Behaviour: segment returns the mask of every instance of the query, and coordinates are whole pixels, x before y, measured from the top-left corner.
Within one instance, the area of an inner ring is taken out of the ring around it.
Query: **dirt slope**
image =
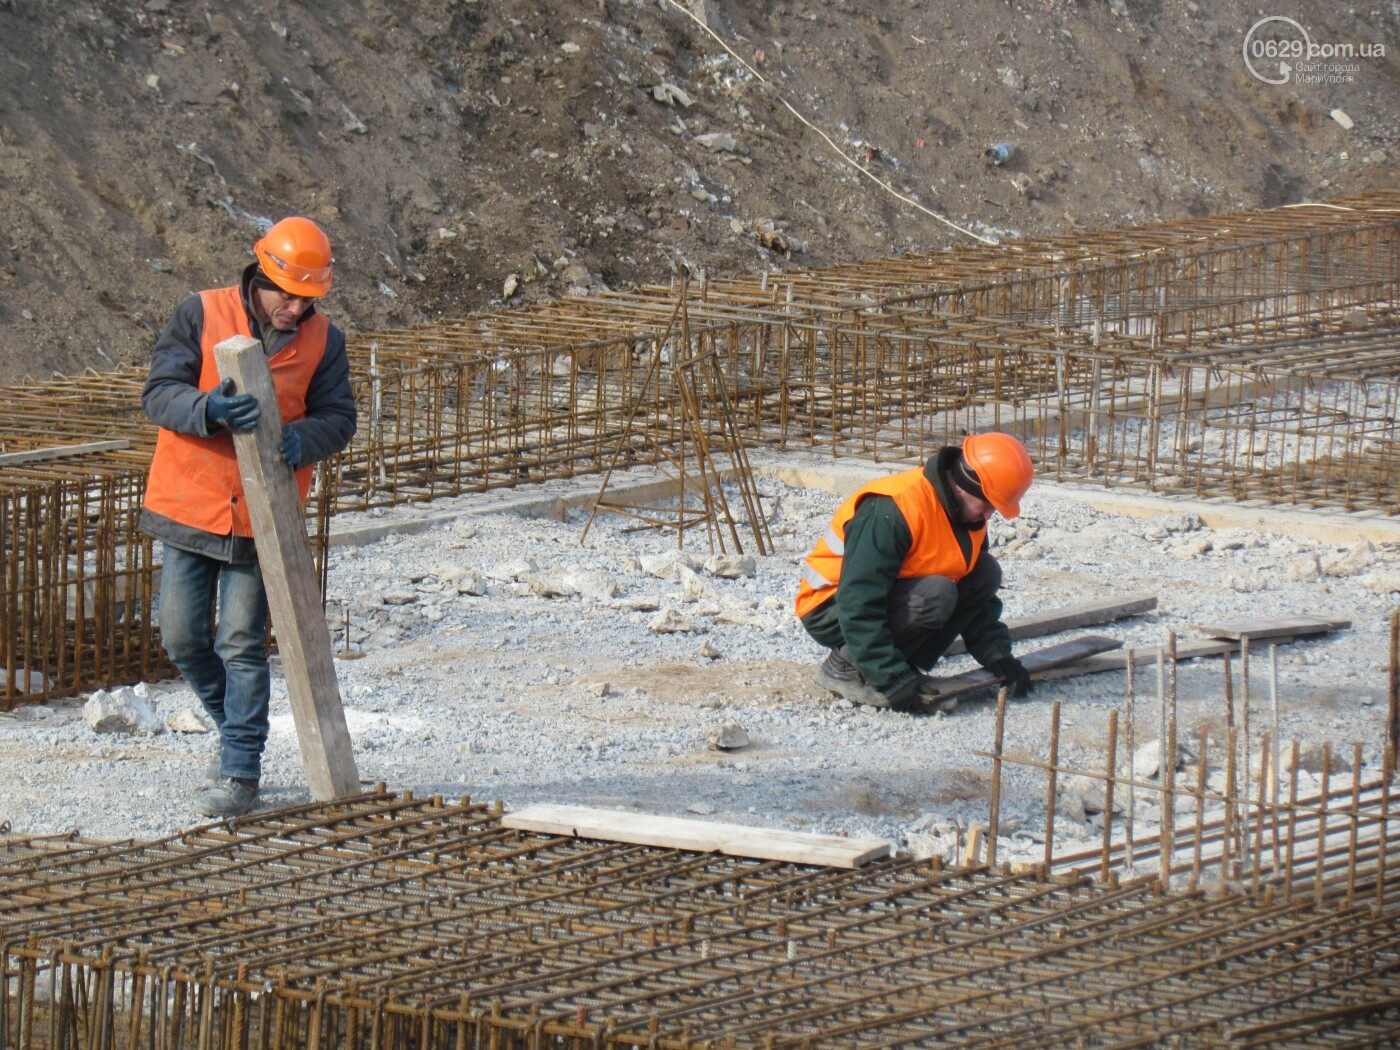
[[[945,215],[1001,235],[1040,235],[1286,203],[1390,184],[1400,105],[1400,4],[1347,9],[1319,0],[1299,0],[1286,11],[1318,42],[1384,45],[1386,57],[1356,58],[1349,83],[1268,85],[1248,74],[1240,51],[1256,14],[1220,0],[967,0],[954,4],[888,0],[694,0],[712,25],[772,86],[747,73],[669,0],[461,0],[437,2],[215,0],[0,0],[0,382],[145,361],[154,334],[183,294],[232,279],[264,220],[299,211],[325,224],[335,241],[339,274],[328,312],[353,332],[402,325],[500,304],[507,276],[517,275],[513,305],[585,290],[665,281],[680,260],[709,275],[814,265],[969,241],[863,181],[777,101],[779,93],[888,182]],[[986,167],[981,156],[996,141],[1016,146],[1009,166]],[[674,84],[692,103],[657,101],[656,85]],[[1349,131],[1327,114],[1340,106],[1355,123]]]

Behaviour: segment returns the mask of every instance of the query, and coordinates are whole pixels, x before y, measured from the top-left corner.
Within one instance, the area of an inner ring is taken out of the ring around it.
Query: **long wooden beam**
[[[1085,635],[1017,657],[1034,679],[1046,678],[1054,669],[1067,664],[1081,666],[1088,658],[1121,647],[1121,640],[1099,635]],[[1001,684],[1002,679],[990,670],[980,668],[957,675],[936,679],[938,697],[928,705],[932,709],[942,702],[972,691]]]
[[[278,645],[302,758],[313,798],[326,800],[358,793],[360,785],[334,667],[329,632],[321,606],[317,578],[294,474],[280,454],[282,422],[272,377],[260,342],[245,336],[234,336],[215,345],[215,357],[221,379],[233,378],[237,391],[255,396],[263,412],[255,428],[232,436]]]
[[[132,443],[126,439],[107,440],[39,448],[0,454],[0,466],[8,466],[39,462],[45,462],[65,458],[102,452],[128,449]]]
[[[536,804],[502,816],[502,827],[544,833],[771,860],[843,868],[854,868],[890,854],[890,845],[881,839],[851,838],[655,815],[551,804]]]
[[[1075,604],[1020,618],[1009,619],[1005,621],[1013,641],[1034,637],[1039,637],[1081,627],[1104,624],[1154,610],[1157,605],[1157,596],[1143,593],[1122,597]],[[966,652],[964,641],[959,637],[947,651],[946,655],[957,655]]]

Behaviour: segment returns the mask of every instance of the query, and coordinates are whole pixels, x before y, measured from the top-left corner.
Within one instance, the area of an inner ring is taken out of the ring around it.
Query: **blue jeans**
[[[231,564],[165,545],[163,552],[159,621],[164,649],[203,704],[219,731],[222,747],[220,775],[257,780],[269,728],[270,675],[264,632],[268,609],[259,563]],[[216,623],[214,609],[216,596],[218,607]]]

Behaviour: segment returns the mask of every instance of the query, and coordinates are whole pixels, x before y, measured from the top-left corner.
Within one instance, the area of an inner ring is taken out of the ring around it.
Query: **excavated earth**
[[[1357,6],[1298,0],[1279,13],[1219,0],[972,0],[949,5],[897,0],[688,0],[715,36],[671,0],[448,0],[438,3],[334,0],[298,5],[276,0],[0,0],[0,383],[145,363],[155,334],[183,295],[233,280],[266,221],[301,212],[326,225],[340,267],[327,311],[354,334],[574,294],[667,282],[680,265],[712,276],[821,265],[975,242],[875,186],[842,159],[860,160],[892,188],[985,237],[1043,236],[1280,205],[1391,185],[1400,116],[1400,9],[1392,0]],[[1252,24],[1270,13],[1292,16],[1317,44],[1357,51],[1342,82],[1268,84],[1249,73],[1242,51]],[[1007,166],[986,167],[983,152],[1001,142],[1015,148]],[[831,138],[829,146],[793,109]]]

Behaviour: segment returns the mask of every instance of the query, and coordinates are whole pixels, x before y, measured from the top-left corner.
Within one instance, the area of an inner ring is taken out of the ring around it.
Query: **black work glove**
[[[1033,689],[1033,682],[1028,671],[1015,657],[1011,656],[999,660],[988,666],[989,670],[1003,679],[1010,697],[1018,699],[1027,695]]]
[[[234,395],[235,383],[231,378],[226,380],[208,394],[205,411],[207,422],[211,429],[217,428],[244,431],[252,429],[260,417],[261,410],[255,397],[248,394]]]
[[[291,425],[283,426],[280,450],[283,458],[294,471],[298,470],[305,465],[303,443],[299,430]]]
[[[946,702],[940,701],[938,688],[933,677],[918,671],[916,679],[898,690],[887,694],[878,694],[883,702],[879,706],[906,713],[914,713],[942,709],[951,709],[944,706]]]

